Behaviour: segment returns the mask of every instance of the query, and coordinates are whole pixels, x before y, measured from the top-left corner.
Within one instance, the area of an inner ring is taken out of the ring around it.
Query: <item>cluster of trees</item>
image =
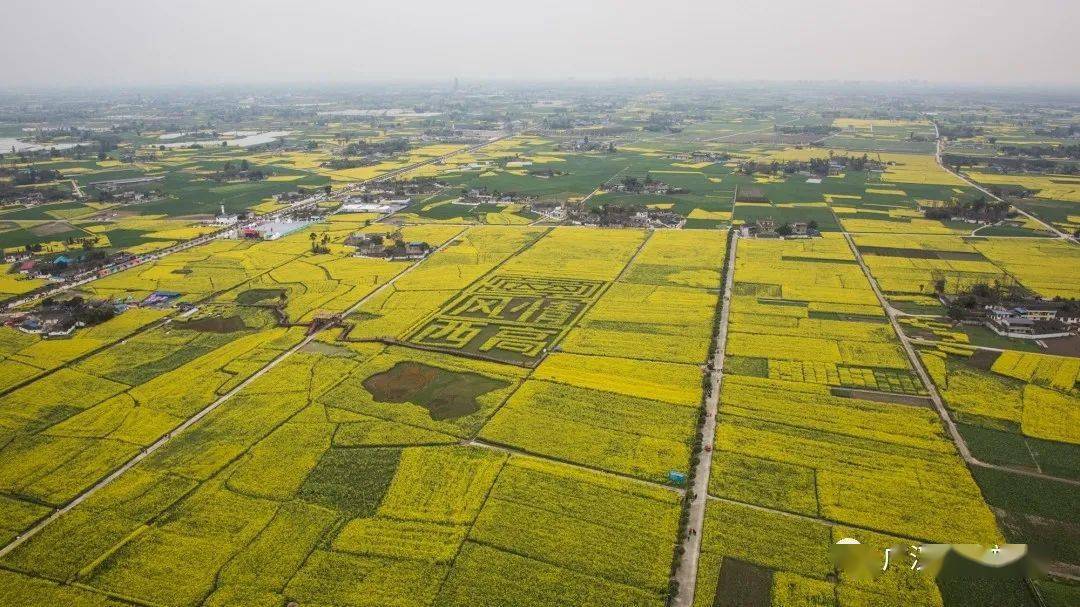
[[[626,176],[620,182],[624,191],[630,193],[640,193],[659,188],[667,187],[667,192],[671,194],[684,194],[689,193],[688,189],[669,185],[659,180],[652,178],[650,174],[646,173],[644,177],[640,178],[633,176]]]
[[[985,196],[979,195],[978,197],[968,200],[957,200],[947,205],[925,209],[924,214],[927,219],[933,219],[944,220],[956,217],[992,223],[998,222],[1008,217],[1010,212],[1010,206],[1007,202],[992,200],[987,200]]]
[[[644,130],[652,132],[664,132],[677,133],[683,130],[677,126],[678,118],[672,115],[663,113],[653,113],[648,118],[643,126]]]
[[[259,181],[265,179],[267,175],[260,167],[252,168],[247,159],[242,159],[239,163],[234,163],[231,161],[226,161],[222,167],[211,176],[211,179],[218,181],[227,181],[239,179],[246,179],[250,181]]]
[[[115,197],[114,193],[98,187],[89,187],[84,188],[84,192],[87,196],[90,202],[111,202]]]
[[[335,170],[339,170],[355,168],[377,164],[376,160],[364,158],[332,158],[321,163],[322,167]]]
[[[776,228],[776,234],[784,237],[792,235],[794,231],[792,227],[789,223],[785,222]],[[815,231],[819,229],[819,223],[815,220],[810,220],[807,224],[808,230],[813,230]]]
[[[830,168],[830,163],[837,163],[843,166],[845,170],[862,171],[872,168],[881,168],[881,163],[864,154],[860,156],[835,155],[828,158],[812,158],[807,161],[788,160],[784,162],[774,161],[767,163],[750,160],[740,164],[739,171],[748,175],[759,173],[774,174],[783,173],[788,175],[800,172],[808,172],[823,176],[828,175]]]
[[[4,169],[0,168],[0,176],[9,177],[10,181],[13,185],[27,185],[43,183],[57,180],[62,178],[62,174],[58,171],[53,169],[42,169],[31,167],[23,170]]]
[[[89,266],[98,266],[106,264],[109,260],[110,255],[103,249],[93,249],[100,240],[99,236],[81,238],[75,237],[69,237],[66,241],[69,246],[79,242],[85,252],[81,254],[76,258],[62,261],[60,255],[48,261],[40,261],[35,264],[35,269],[57,275],[67,269],[76,268],[85,268]],[[42,251],[42,247],[40,243],[24,245],[24,250],[29,253]]]
[[[42,307],[52,312],[62,312],[70,315],[75,322],[81,322],[88,326],[96,325],[111,319],[116,315],[115,305],[108,301],[86,300],[80,296],[76,296],[61,302],[48,298],[42,301]]]
[[[1035,156],[987,157],[949,153],[943,155],[943,162],[957,171],[964,167],[983,167],[1004,172],[1022,172],[1055,173],[1071,175],[1080,174],[1080,165],[1071,161],[1057,161]],[[1059,146],[1062,153],[1076,154],[1075,158],[1080,159],[1080,146]],[[1065,151],[1070,148],[1074,148],[1071,152]],[[1074,156],[1060,156],[1063,157],[1074,158]]]
[[[642,209],[638,207],[630,205],[625,206],[609,204],[603,204],[598,207],[586,209],[588,213],[595,216],[599,225],[604,226],[619,226],[626,225],[635,214]]]
[[[329,249],[328,244],[330,240],[329,234],[325,232],[323,233],[321,238],[314,232],[312,232],[308,235],[311,242],[311,249],[314,254],[324,254],[329,253]]]
[[[1047,157],[1054,158],[1059,158],[1080,159],[1080,144],[1058,145],[1034,145],[1026,146],[1004,145],[997,147],[1002,153],[1013,156],[1029,156],[1037,158]]]
[[[64,199],[70,196],[69,190],[56,186],[50,186],[35,188],[31,190],[17,188],[16,186],[9,182],[0,181],[0,203],[15,201],[25,198],[31,193],[40,195],[43,201],[50,202]]]
[[[586,136],[579,140],[573,140],[561,143],[558,149],[573,151],[600,151],[608,153],[613,153],[617,152],[614,141],[605,142],[601,141],[590,141],[589,137]]]
[[[17,151],[9,150],[5,151],[0,151],[0,164],[2,164],[6,157],[13,166],[17,163],[25,164],[34,160],[45,160],[58,158],[67,154],[74,155],[76,150],[80,151],[78,158],[81,158],[85,149],[81,144],[70,150],[64,151],[53,148],[32,151],[22,150]]]
[[[1035,128],[1033,131],[1035,135],[1047,137],[1062,138],[1071,138],[1080,135],[1080,124],[1069,124],[1071,125],[1058,126],[1047,128]]]
[[[974,315],[981,315],[982,306],[1007,305],[1015,305],[1023,302],[1031,297],[1031,293],[1016,282],[1008,279],[1002,279],[991,283],[979,282],[959,291],[956,296],[952,298],[947,306],[947,315],[954,320],[961,320]],[[1059,316],[1072,317],[1080,314],[1080,301],[1074,298],[1063,298],[1057,295],[1052,301],[1059,303],[1058,312]],[[935,291],[941,295],[946,289],[946,278],[938,276],[934,283]]]
[[[490,189],[485,186],[480,187],[462,187],[460,191],[463,198],[468,199],[474,197],[490,195],[493,199],[498,200],[508,199],[515,200],[521,196],[517,191],[508,191],[504,192],[496,189]]]
[[[435,176],[416,176],[405,180],[392,182],[386,185],[393,190],[395,196],[403,196],[408,195],[413,192],[418,193],[430,193],[438,190],[445,186]]]
[[[541,127],[547,129],[557,130],[574,128],[577,124],[575,120],[568,114],[560,114],[544,117],[541,121]]]
[[[565,172],[557,169],[549,168],[545,168],[541,169],[537,169],[529,170],[528,173],[530,175],[550,178],[551,177],[562,176],[568,174]]]
[[[120,136],[113,133],[96,133],[93,139],[97,146],[97,156],[98,160],[105,160],[110,152],[118,148],[120,141]]]
[[[1022,300],[1030,294],[1024,288],[1014,281],[1004,279],[988,283],[982,282],[974,284],[965,290],[959,290],[956,296],[951,299],[947,306],[947,315],[954,320],[961,320],[979,312],[983,305],[996,305],[1011,301]],[[934,289],[936,293],[941,294],[945,293],[947,288],[946,279],[939,275],[934,279]]]
[[[79,238],[75,237],[68,237],[66,241],[69,246],[75,245],[78,242],[84,251],[91,251],[100,240],[100,236],[94,236],[92,237]]]
[[[638,192],[642,191],[648,186],[659,185],[661,182],[652,178],[650,174],[646,173],[645,177],[641,179],[633,176],[627,176],[620,180],[626,192]]]
[[[345,148],[343,153],[346,157],[351,156],[365,156],[378,154],[385,155],[392,155],[402,153],[408,151],[409,147],[407,138],[395,137],[380,141],[372,142],[364,140],[348,144]]]
[[[966,138],[970,138],[982,135],[985,131],[981,127],[966,125],[939,125],[939,131],[940,135],[951,139]]]

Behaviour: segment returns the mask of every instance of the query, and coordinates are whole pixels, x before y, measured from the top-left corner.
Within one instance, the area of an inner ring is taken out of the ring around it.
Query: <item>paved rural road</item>
[[[704,438],[692,489],[694,496],[689,508],[689,518],[688,529],[696,530],[695,534],[685,534],[681,541],[683,552],[676,578],[679,584],[679,592],[672,604],[677,607],[689,607],[693,602],[701,545],[701,535],[704,519],[712,457],[719,397],[721,388],[734,270],[734,264],[739,234],[733,230],[731,244],[725,262],[727,270],[723,291],[723,300],[713,360],[714,368],[710,380],[711,392],[705,403],[706,417],[702,430]]]
[[[912,341],[903,331],[898,322],[895,310],[889,306],[883,294],[864,261],[850,234],[845,232],[844,236],[882,307],[886,310],[886,314],[906,353],[912,366],[918,375],[959,452],[967,464],[978,467],[998,470],[1031,477],[1060,482],[1074,486],[1080,486],[1080,480],[1059,477],[1035,471],[992,464],[978,459],[971,452],[944,404],[933,382],[926,371],[913,346]]]
[[[303,199],[285,208],[258,216],[255,220],[236,224],[190,240],[182,242],[155,252],[139,256],[133,260],[120,264],[113,264],[74,277],[72,281],[57,286],[46,291],[36,293],[2,304],[2,308],[9,310],[89,283],[103,277],[101,271],[107,271],[105,276],[155,261],[168,255],[195,247],[224,236],[234,230],[253,225],[259,221],[278,218],[284,215],[316,204],[326,199],[323,193]],[[365,185],[381,182],[414,170],[443,160],[458,154],[472,152],[515,135],[511,133],[465,148],[396,169],[365,180],[350,184],[341,189],[336,195],[346,195]]]
[[[201,420],[230,399],[239,392],[311,342],[323,331],[335,325],[331,325],[313,332],[296,345],[282,353],[232,389],[174,428],[151,445],[116,469],[106,477],[77,496],[0,549],[0,559],[98,491],[106,487],[140,462],[161,448],[174,438]],[[381,286],[364,296],[342,314],[342,319],[356,311],[361,305],[392,285],[420,265],[420,260],[394,276]],[[431,252],[433,254],[451,245],[467,228],[463,229]]]
[[[947,172],[957,177],[966,183],[995,200],[1001,202],[1005,202],[1004,200],[987,189],[960,173],[949,168],[943,161],[943,154],[945,141],[941,136],[936,122],[933,122],[935,128],[936,144],[935,158],[940,167]],[[1057,228],[1051,224],[1025,211],[1012,204],[1012,208],[1022,215],[1040,224],[1060,238],[1072,242],[1077,242],[1072,236],[1062,232]]]

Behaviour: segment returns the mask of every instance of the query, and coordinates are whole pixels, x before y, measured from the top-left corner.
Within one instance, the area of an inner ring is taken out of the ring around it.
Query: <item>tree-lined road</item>
[[[734,267],[739,232],[732,230],[731,243],[725,259],[725,281],[723,286],[720,316],[716,337],[716,345],[712,357],[713,369],[710,374],[710,392],[705,401],[706,417],[701,430],[703,438],[702,445],[691,491],[693,495],[689,508],[688,532],[680,538],[680,544],[683,549],[676,578],[679,586],[678,594],[672,604],[677,607],[690,607],[693,603],[701,546],[701,542],[705,511],[708,499],[708,491],[719,398],[722,385]]]

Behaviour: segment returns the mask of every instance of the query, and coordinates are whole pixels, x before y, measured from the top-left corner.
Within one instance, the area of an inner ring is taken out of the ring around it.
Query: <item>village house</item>
[[[775,235],[777,226],[775,220],[771,217],[761,217],[755,220],[755,234],[759,236],[766,236]]]
[[[62,301],[45,298],[36,308],[10,316],[3,323],[25,333],[40,335],[44,338],[68,337],[76,328],[95,325],[110,319],[127,309],[127,303],[111,300],[88,300],[78,295]]]
[[[383,214],[388,214],[397,212],[409,206],[413,202],[411,198],[407,197],[399,198],[391,198],[375,197],[367,195],[349,197],[345,203],[341,206],[340,210],[344,212],[371,212]]]
[[[558,144],[557,148],[561,151],[583,152],[594,151],[599,151],[612,153],[616,151],[615,145],[613,141],[593,141],[587,136],[581,138],[577,138]]]
[[[1036,335],[1044,337],[1065,335],[1080,328],[1080,314],[1075,313],[1058,315],[1060,311],[1067,309],[1067,302],[1049,302],[1027,301],[1009,305],[984,305],[986,326],[998,333],[1014,336],[1025,336]]]
[[[1026,335],[1030,335],[1034,333],[1034,329],[1035,321],[1024,316],[1017,310],[1013,308],[1007,308],[999,306],[995,306],[988,310],[987,319],[987,324],[993,329],[997,329],[999,333],[1006,333]]]
[[[702,160],[706,161],[719,162],[725,161],[730,159],[730,155],[726,152],[707,150],[699,150],[697,151],[691,152],[690,157],[692,159],[701,161]]]
[[[239,215],[235,214],[227,214],[224,204],[220,205],[220,212],[216,215],[214,217],[210,223],[220,226],[229,226],[235,224],[239,221]]]
[[[385,258],[394,260],[407,259],[411,260],[424,258],[433,250],[429,243],[420,241],[404,241],[399,232],[389,235],[374,233],[353,233],[345,239],[344,244],[358,248],[354,254],[359,257]]]
[[[345,245],[357,247],[356,256],[367,257],[384,257],[386,249],[385,238],[383,234],[367,233],[353,233],[344,240]]]
[[[70,335],[77,326],[82,326],[82,323],[78,323],[75,319],[69,316],[55,318],[41,319],[31,317],[24,320],[18,324],[16,328],[22,332],[30,334],[38,334],[48,338],[62,337]]]

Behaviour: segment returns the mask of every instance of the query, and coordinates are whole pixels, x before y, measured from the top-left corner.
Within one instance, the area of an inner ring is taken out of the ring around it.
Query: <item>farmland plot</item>
[[[920,350],[920,355],[946,404],[961,426],[962,433],[970,434],[969,445],[978,457],[986,461],[1046,471],[1075,478],[1080,473],[1072,463],[1080,437],[1077,433],[1080,394],[1075,385],[1080,378],[1080,359],[1008,350],[1002,352],[955,349],[951,352],[927,347]]]
[[[4,492],[38,504],[59,506],[133,456],[300,339],[300,332],[271,327],[272,318],[248,314],[237,330],[226,333],[210,333],[175,323],[147,331],[11,392],[0,399],[0,420],[7,434],[0,456],[0,486]]]
[[[638,358],[557,350],[557,342],[531,367],[364,339],[401,323],[377,295],[361,307],[346,337],[327,331],[250,384],[214,411],[5,557],[14,585],[33,589],[31,601],[44,601],[76,582],[89,601],[117,595],[136,602],[170,605],[277,605],[294,599],[302,604],[367,605],[458,605],[482,595],[489,605],[556,605],[568,600],[596,606],[663,605],[680,506],[679,493],[661,485],[670,470],[685,469],[700,396],[700,369],[671,345]],[[643,258],[649,263],[628,266],[649,236],[644,232],[556,231],[541,239],[542,229],[481,227],[468,230],[386,290],[416,302],[413,324],[429,322],[473,297],[507,296],[521,314],[557,299],[584,302],[560,327],[561,334],[575,330],[594,306],[614,316],[631,295],[686,308],[685,318],[670,323],[643,310],[631,326],[599,326],[609,332],[643,333],[648,327],[707,343],[717,296],[714,279],[723,256],[722,234],[693,235],[693,245],[666,234]],[[266,327],[271,314],[260,302],[278,295],[258,278],[250,278],[182,322],[128,340],[65,371],[99,379],[100,389],[82,394],[98,422],[55,424],[64,435],[98,427],[91,440],[138,445],[157,436],[133,411],[183,419],[213,396],[233,386],[298,340],[301,330]],[[14,524],[0,528],[9,535],[44,514],[34,501],[0,501]],[[288,265],[317,263],[296,243],[281,243],[291,255],[269,271],[284,279],[309,280]],[[533,275],[522,275],[529,254],[539,266],[555,252],[563,261]],[[706,247],[711,256],[688,263],[668,249]],[[44,385],[20,396],[20,403],[41,401],[52,389]],[[610,233],[617,247],[601,246]],[[600,304],[616,288],[623,292]]]
[[[851,604],[875,603],[871,597],[888,594],[884,580],[876,588],[829,580],[828,547],[845,524],[861,528],[846,535],[870,543],[880,536],[935,542],[1000,541],[1002,537],[973,480],[931,408],[859,392],[856,399],[848,388],[918,395],[922,391],[887,324],[866,310],[820,314],[821,306],[848,302],[872,307],[870,287],[841,239],[827,237],[809,242],[740,241],[727,355],[731,364],[721,395],[709,493],[725,500],[708,503],[702,560],[695,603],[705,605],[739,579],[756,580],[757,605],[781,604],[794,598]],[[939,604],[940,598],[930,578],[895,580],[899,592],[879,604]],[[775,548],[759,546],[753,525],[767,525]],[[785,517],[784,512],[811,517],[820,523]],[[749,510],[743,504],[766,508],[771,514]],[[730,580],[724,569],[742,571]],[[855,379],[854,368],[866,369]]]

